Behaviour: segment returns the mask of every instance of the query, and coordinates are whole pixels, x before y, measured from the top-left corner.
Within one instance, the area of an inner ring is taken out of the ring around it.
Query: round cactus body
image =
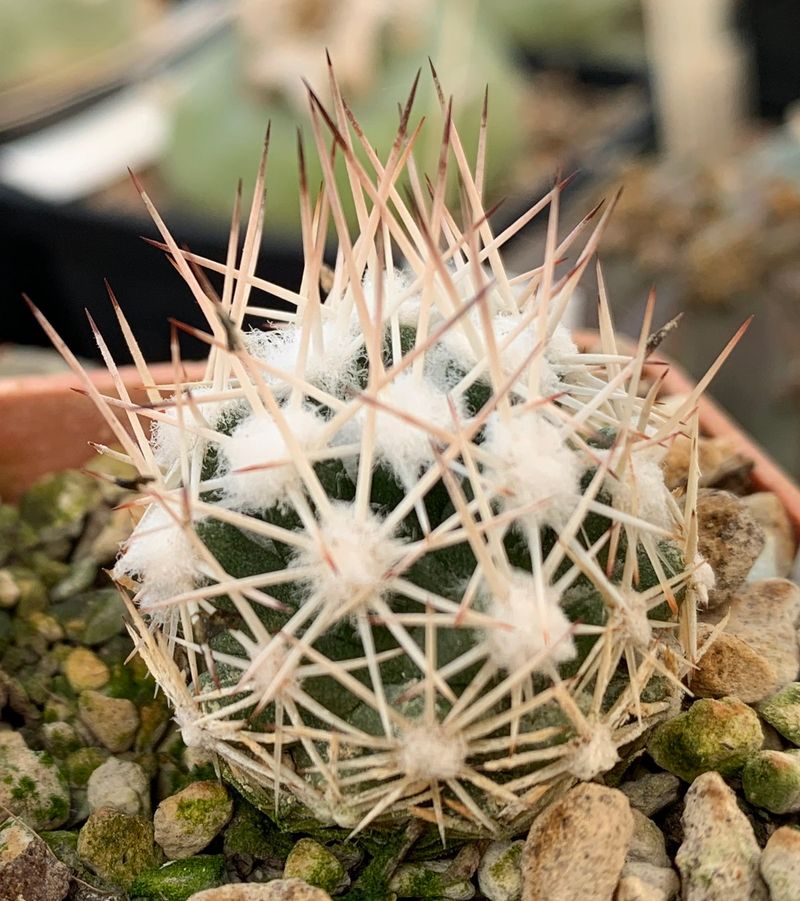
[[[297,292],[253,276],[262,212],[263,167],[241,253],[218,265],[181,250],[154,212],[173,258],[208,317],[210,354],[204,379],[150,390],[147,405],[96,396],[98,403],[126,410],[132,431],[117,430],[126,455],[143,473],[142,515],[113,572],[130,597],[130,628],[139,652],[170,701],[185,743],[214,755],[242,792],[282,823],[336,825],[353,831],[416,817],[453,834],[510,834],[526,824],[554,793],[613,768],[628,745],[668,710],[692,652],[694,599],[703,564],[696,556],[696,465],[679,500],[665,488],[658,462],[676,431],[690,429],[694,400],[666,409],[643,386],[649,319],[635,353],[619,352],[602,289],[599,350],[584,354],[560,323],[579,279],[593,257],[607,212],[590,231],[590,216],[559,239],[557,184],[538,207],[551,217],[545,260],[512,278],[498,254],[511,232],[493,236],[481,204],[482,158],[473,170],[448,115],[440,166],[428,184],[414,166],[410,101],[391,153],[378,160],[336,94],[330,113],[311,95],[312,126],[326,181],[318,197],[311,196],[301,170],[299,198],[304,226],[305,276]],[[347,232],[334,166],[346,170],[360,228]],[[444,184],[454,170],[461,182],[462,222],[444,204]],[[340,248],[332,271],[322,264],[329,219],[337,228]],[[224,272],[225,286],[218,298],[189,263]],[[244,329],[245,314],[274,321],[273,329]],[[270,296],[292,303],[292,312],[268,311]]]

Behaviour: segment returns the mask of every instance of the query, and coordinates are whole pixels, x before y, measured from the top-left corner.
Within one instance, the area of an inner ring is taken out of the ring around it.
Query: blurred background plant
[[[791,104],[800,94],[800,71],[792,43],[800,12],[793,0],[425,0],[346,0],[0,0],[0,280],[4,310],[0,373],[37,370],[51,363],[21,348],[45,342],[18,297],[23,290],[34,297],[83,357],[98,357],[82,312],[87,306],[123,362],[126,354],[102,282],[108,277],[151,359],[168,359],[167,314],[198,325],[192,301],[160,254],[136,238],[154,234],[125,171],[133,167],[182,241],[201,255],[224,260],[227,217],[240,177],[249,189],[267,120],[272,121],[270,171],[260,274],[278,282],[295,283],[301,275],[295,129],[304,121],[302,78],[327,99],[326,48],[338,69],[347,100],[377,144],[390,142],[397,123],[396,99],[405,95],[417,69],[433,59],[468,147],[475,154],[486,83],[490,124],[486,193],[496,230],[548,187],[556,171],[578,173],[565,195],[565,226],[621,184],[626,187],[602,252],[622,329],[635,333],[648,287],[657,284],[662,314],[687,313],[670,349],[696,375],[708,362],[709,335],[728,332],[752,311],[757,318],[741,347],[738,366],[727,368],[715,386],[715,396],[787,466],[800,474],[800,377],[796,360],[800,336],[800,277],[796,263],[800,212],[800,130]],[[521,272],[545,238],[536,219],[510,243],[510,265]],[[437,135],[429,128],[430,143],[414,151],[421,176],[435,176]],[[433,81],[425,72],[415,110],[423,116],[437,105]],[[181,350],[189,357],[202,352],[187,339]]]

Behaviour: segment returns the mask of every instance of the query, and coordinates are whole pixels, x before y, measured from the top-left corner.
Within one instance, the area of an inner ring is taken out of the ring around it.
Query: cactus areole
[[[154,386],[121,311],[117,310],[150,400],[133,404],[120,380],[118,397],[100,396],[86,378],[86,387],[114,425],[123,455],[141,472],[140,521],[116,562],[114,576],[129,598],[130,630],[139,652],[171,704],[185,743],[215,756],[225,777],[280,823],[338,825],[354,832],[418,818],[452,835],[508,835],[526,826],[545,803],[577,780],[589,780],[611,769],[632,742],[665,713],[691,660],[695,601],[709,577],[696,551],[696,463],[679,497],[666,490],[659,463],[675,433],[697,434],[693,398],[666,408],[643,379],[653,305],[648,305],[637,350],[629,355],[618,351],[601,276],[598,350],[581,353],[561,321],[582,275],[591,265],[610,207],[562,230],[559,226],[559,184],[503,234],[494,234],[482,201],[485,144],[463,147],[441,92],[443,136],[438,172],[417,171],[413,150],[419,130],[408,98],[394,145],[379,155],[362,133],[331,78],[326,105],[309,89],[310,129],[326,178],[317,194],[305,180],[303,141],[298,143],[305,272],[297,291],[254,276],[269,182],[266,150],[249,218],[235,211],[228,260],[216,264],[180,248],[142,191],[168,252],[208,318],[206,377],[189,383],[176,356],[174,385]],[[521,274],[509,274],[500,257],[506,240],[538,213],[548,218],[546,253]],[[360,228],[349,233],[334,173],[345,170]],[[339,242],[333,269],[322,258],[332,230]],[[203,268],[225,276],[221,295],[209,287]]]

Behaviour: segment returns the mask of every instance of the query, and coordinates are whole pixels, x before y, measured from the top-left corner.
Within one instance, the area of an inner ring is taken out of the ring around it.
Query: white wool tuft
[[[580,479],[584,466],[578,453],[565,443],[561,430],[538,412],[528,410],[505,421],[495,412],[487,421],[484,449],[495,458],[487,467],[487,476],[507,509],[535,503],[541,505],[523,518],[535,528],[542,524],[558,529],[569,519],[580,499]]]
[[[411,729],[403,735],[397,754],[397,766],[412,781],[445,780],[455,778],[460,774],[466,758],[467,750],[466,742],[460,734],[449,735],[442,726],[429,727],[425,726]]]
[[[504,375],[512,374],[528,363],[522,370],[519,377],[521,381],[526,381],[528,368],[535,358],[534,351],[538,344],[538,326],[535,320],[527,323],[514,338],[509,337],[519,326],[525,314],[519,313],[498,312],[492,315],[491,324],[494,339],[499,351],[501,369]],[[544,397],[558,393],[563,387],[559,374],[564,367],[561,361],[564,356],[577,353],[577,349],[568,330],[560,324],[545,342],[544,350],[539,354],[540,392]],[[442,337],[442,347],[462,370],[469,371],[477,361],[475,353],[467,337],[464,327],[458,323]],[[467,317],[478,335],[483,335],[485,331],[479,309],[473,309]]]
[[[698,553],[694,556],[693,565],[694,569],[693,578],[694,586],[698,596],[698,605],[704,607],[708,605],[709,592],[714,589],[716,582],[716,577],[713,569],[703,556]]]
[[[222,479],[223,505],[245,512],[255,512],[268,509],[285,501],[288,490],[299,483],[300,477],[295,465],[289,462],[270,468],[269,463],[292,458],[277,422],[268,413],[251,416],[239,423],[221,449],[228,468]],[[319,448],[321,444],[321,434],[326,424],[324,419],[308,408],[283,409],[287,426],[304,452]],[[246,469],[253,466],[266,468]]]
[[[335,321],[328,319],[321,324],[323,350],[315,346],[313,339],[309,343],[305,360],[305,367],[301,375],[305,380],[333,394],[340,394],[345,388],[354,386],[357,381],[358,357],[363,348],[351,323],[343,330]],[[245,334],[245,343],[249,351],[254,357],[288,373],[295,374],[302,338],[301,329],[292,325],[288,327],[268,332],[254,329]],[[290,385],[279,377],[265,374],[265,379],[279,394],[289,390]]]
[[[648,618],[649,611],[647,604],[641,596],[635,592],[628,592],[625,597],[626,603],[621,612],[622,619],[624,624],[626,637],[641,649],[648,648],[652,639],[652,627]]]
[[[567,327],[559,322],[547,341],[544,356],[546,361],[558,381],[558,373],[566,366],[563,362],[564,357],[576,355],[578,350],[571,333]]]
[[[576,740],[576,748],[568,766],[568,771],[577,778],[584,781],[588,781],[612,769],[619,759],[619,755],[610,729],[607,725],[598,723],[593,726],[590,737]]]
[[[184,445],[189,452],[199,439],[191,430],[192,426],[204,424],[196,418],[198,411],[211,429],[215,428],[220,416],[230,402],[220,401],[203,402],[202,398],[204,394],[212,393],[212,389],[206,386],[192,389],[192,405],[186,399],[182,405],[181,412],[182,420],[178,420],[178,409],[173,406],[164,409],[164,413],[175,422],[156,421],[152,423],[150,441],[156,462],[163,471],[169,471],[179,458],[181,451],[181,436],[180,421],[184,423]]]
[[[404,549],[403,542],[382,536],[380,519],[369,512],[363,517],[358,516],[353,504],[340,502],[332,505],[330,513],[323,518],[319,525],[322,548],[317,541],[311,549],[300,553],[297,558],[298,566],[314,566],[316,571],[308,583],[315,594],[335,606],[348,603],[360,596],[362,605],[369,606],[372,601],[382,598],[388,590],[387,574],[402,557]]]
[[[668,530],[675,527],[669,501],[670,493],[665,484],[660,459],[663,452],[660,448],[649,448],[645,451],[631,454],[626,462],[624,473],[621,478],[607,477],[604,486],[611,496],[616,508],[654,525]],[[610,451],[597,450],[597,454],[602,457]],[[612,459],[611,469],[615,465]]]
[[[139,603],[143,609],[196,587],[198,579],[203,575],[201,568],[202,560],[181,525],[161,506],[153,504],[148,509],[127,542],[112,571],[113,578],[134,577],[140,582]]]
[[[517,572],[512,577],[507,596],[502,599],[494,597],[489,605],[488,615],[497,620],[498,624],[487,630],[486,635],[490,658],[496,666],[510,672],[529,665],[533,657],[547,651],[546,662],[558,664],[573,659],[576,652],[571,633],[571,625],[560,606],[558,593],[552,586],[546,587],[543,593],[537,586],[536,580],[527,573]]]
[[[415,278],[414,273],[408,268],[396,269],[395,268],[391,278],[384,272],[383,277],[383,286],[381,298],[382,317],[385,322],[393,313],[397,315],[400,325],[416,327],[420,313],[420,295],[417,291],[404,298]],[[378,301],[375,280],[371,270],[367,270],[362,281],[362,286],[369,312],[374,321]]]
[[[383,410],[377,410],[375,430],[376,459],[385,461],[404,485],[409,488],[415,483],[421,471],[431,465],[435,459],[430,440],[439,445],[437,439],[419,425],[410,423],[399,416]],[[378,399],[384,405],[433,426],[452,431],[454,423],[447,395],[425,378],[417,382],[411,372],[404,372],[379,392]],[[454,402],[454,408],[459,418],[463,417],[463,404]],[[366,409],[360,416],[361,423],[366,415]]]

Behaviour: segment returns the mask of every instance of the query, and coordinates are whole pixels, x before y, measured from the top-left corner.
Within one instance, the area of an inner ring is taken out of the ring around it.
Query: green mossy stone
[[[691,782],[702,773],[715,770],[725,777],[739,772],[749,756],[760,749],[763,743],[763,734],[757,714],[737,698],[729,697],[718,700],[710,699],[697,700],[687,711],[656,727],[647,745],[648,753],[658,765],[687,782]]]
[[[39,835],[57,859],[69,868],[74,878],[98,890],[97,894],[86,892],[86,897],[92,901],[102,898],[114,901],[116,893],[112,886],[85,867],[78,854],[78,831],[55,830],[57,831],[44,832]],[[84,897],[76,892],[74,897],[78,899]]]
[[[291,837],[277,830],[272,822],[252,805],[240,797],[236,803],[235,812],[224,833],[223,845],[226,856],[245,855],[258,860],[269,861],[282,866],[294,846]]]
[[[285,879],[294,878],[301,879],[311,885],[322,889],[332,894],[342,887],[347,881],[347,875],[339,859],[321,843],[309,838],[301,838],[292,848],[286,860],[283,875]]]
[[[479,887],[485,896],[495,901],[519,901],[522,893],[522,882],[521,861],[524,841],[503,841],[491,843],[482,856],[477,875]]]
[[[84,788],[88,783],[89,778],[93,772],[109,758],[109,753],[106,749],[93,746],[88,746],[77,750],[68,755],[64,762],[64,771],[71,787],[76,788]]]
[[[154,681],[142,659],[137,656],[128,663],[121,662],[113,663],[111,670],[111,676],[107,690],[110,697],[117,699],[126,699],[136,704],[151,702],[154,696],[156,687]]]
[[[47,751],[54,757],[60,760],[64,760],[83,746],[84,742],[72,724],[64,721],[57,721],[43,724],[40,733],[42,743]]]
[[[19,733],[3,731],[0,735],[0,809],[18,816],[32,828],[36,830],[54,829],[66,822],[69,814],[70,796],[68,784],[52,757],[46,752],[38,752],[30,750]]]
[[[778,732],[795,745],[800,746],[800,682],[793,682],[786,685],[775,694],[755,705],[757,710],[764,720],[775,728]]]
[[[165,733],[171,719],[171,712],[161,694],[159,696],[149,704],[143,704],[139,706],[140,725],[135,739],[134,750],[139,751],[146,751],[155,747]]]
[[[785,752],[770,750],[763,750],[751,756],[743,767],[741,775],[743,790],[748,801],[752,804],[776,814],[792,813],[800,810],[800,750]]]
[[[435,899],[452,899],[452,901],[466,901],[474,897],[474,887],[471,882],[460,875],[452,875],[448,873],[449,862],[430,861],[425,863],[415,863],[401,864],[395,871],[389,883],[389,888],[404,898]]]
[[[104,880],[127,889],[141,873],[156,868],[161,862],[161,855],[154,842],[153,826],[149,820],[139,816],[128,815],[111,808],[101,808],[91,814],[79,832],[77,850],[81,862]]]
[[[42,833],[41,837],[58,859],[72,869],[82,869],[77,852],[78,833],[65,830],[56,830]]]
[[[132,901],[187,901],[194,893],[222,885],[225,881],[225,858],[221,855],[198,855],[185,860],[171,861],[156,869],[141,873],[129,887],[128,893]]]
[[[231,818],[233,803],[225,787],[214,780],[193,782],[176,794],[164,799],[159,805],[154,816],[155,839],[170,859],[184,859],[202,850],[214,839]]]
[[[66,470],[45,476],[34,484],[22,497],[19,507],[21,520],[35,531],[42,544],[66,539],[74,539],[79,535],[86,515],[99,501],[101,496],[96,480],[75,470]]]

